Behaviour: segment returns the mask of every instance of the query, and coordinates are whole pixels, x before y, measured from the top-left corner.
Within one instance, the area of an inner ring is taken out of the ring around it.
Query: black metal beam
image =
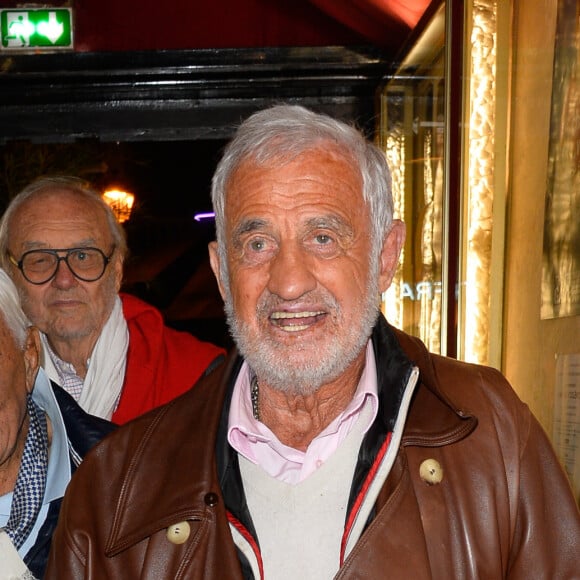
[[[40,143],[68,142],[88,138],[97,138],[106,141],[156,140],[227,139],[242,119],[256,110],[281,101],[301,104],[359,124],[370,135],[375,129],[375,92],[381,81],[393,68],[379,49],[372,47],[284,47],[257,49],[217,49],[123,53],[62,53],[27,55],[0,53],[0,143],[10,140],[25,139]]]

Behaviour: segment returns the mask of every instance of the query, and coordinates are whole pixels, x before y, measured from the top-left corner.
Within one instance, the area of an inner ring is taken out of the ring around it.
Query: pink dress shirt
[[[295,484],[305,479],[326,461],[339,446],[349,432],[366,405],[371,405],[372,411],[364,430],[365,434],[374,421],[378,410],[377,380],[374,353],[370,340],[366,349],[366,363],[356,391],[347,408],[334,419],[310,444],[307,450],[303,452],[282,444],[268,427],[253,417],[250,389],[250,372],[247,362],[243,364],[234,386],[228,424],[228,441],[236,451],[255,464],[259,465],[272,477],[291,484]]]

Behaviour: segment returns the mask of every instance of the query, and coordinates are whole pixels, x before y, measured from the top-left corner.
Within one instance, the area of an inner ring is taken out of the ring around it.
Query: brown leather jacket
[[[353,482],[345,536],[352,534],[335,578],[444,579],[579,579],[580,515],[567,480],[542,429],[499,372],[429,354],[421,342],[390,328],[382,318],[373,332],[380,400],[379,416],[363,441]],[[67,492],[53,544],[47,579],[238,579],[260,577],[260,552],[245,502],[236,455],[227,444],[225,432],[232,385],[241,363],[234,352],[227,362],[179,399],[122,427],[89,454],[74,477]],[[409,380],[415,364],[419,369],[419,379],[413,393]],[[363,524],[357,532],[353,513],[363,514]],[[378,492],[373,495],[373,483],[378,482]],[[391,430],[393,439],[385,444]]]

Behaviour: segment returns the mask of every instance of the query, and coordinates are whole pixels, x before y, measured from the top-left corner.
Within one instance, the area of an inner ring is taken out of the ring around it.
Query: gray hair
[[[236,170],[243,162],[249,160],[262,164],[273,161],[284,165],[305,151],[330,145],[360,170],[363,186],[363,199],[369,208],[371,217],[372,257],[376,258],[380,253],[384,237],[391,227],[393,216],[393,206],[390,173],[385,155],[378,147],[366,139],[362,133],[352,126],[323,114],[316,113],[301,106],[291,105],[277,105],[252,115],[240,125],[232,141],[228,144],[218,165],[212,181],[212,201],[215,214],[216,236],[221,257],[225,259],[225,197],[229,181]]]
[[[3,318],[20,348],[24,348],[27,334],[27,329],[32,325],[27,318],[22,309],[20,299],[16,287],[6,272],[0,268],[0,309]]]
[[[16,195],[9,204],[0,221],[0,266],[6,269],[11,268],[11,264],[8,258],[8,247],[10,239],[10,227],[13,216],[22,205],[36,196],[52,190],[65,190],[71,192],[85,199],[104,212],[115,247],[124,260],[127,254],[127,243],[125,231],[117,221],[111,208],[93,188],[84,180],[70,176],[53,176],[49,177],[42,177],[32,182]]]

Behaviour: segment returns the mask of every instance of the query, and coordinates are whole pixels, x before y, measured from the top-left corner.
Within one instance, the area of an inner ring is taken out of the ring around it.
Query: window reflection
[[[393,324],[422,339],[430,350],[437,353],[442,353],[442,328],[443,296],[442,287],[444,174],[443,170],[444,102],[442,49],[437,59],[421,74],[400,75],[396,80],[388,84],[383,95],[383,128],[382,143],[393,174],[393,192],[396,216],[404,220],[407,226],[407,239],[399,268],[391,287],[384,297],[383,308],[386,316]]]

